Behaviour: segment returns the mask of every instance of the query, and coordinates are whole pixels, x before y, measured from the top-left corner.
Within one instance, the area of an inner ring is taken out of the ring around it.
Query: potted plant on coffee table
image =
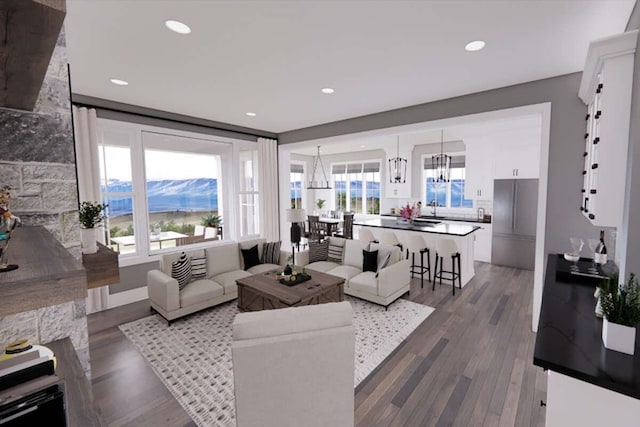
[[[618,275],[609,276],[599,285],[601,305],[604,319],[603,320],[602,337],[605,348],[633,355],[635,347],[636,326],[640,323],[640,283],[633,272],[626,283],[618,285]]]
[[[95,227],[101,223],[105,219],[104,210],[109,205],[102,203],[85,201],[81,203],[79,210],[79,219],[81,226],[81,236],[82,252],[86,254],[96,253],[98,251]]]

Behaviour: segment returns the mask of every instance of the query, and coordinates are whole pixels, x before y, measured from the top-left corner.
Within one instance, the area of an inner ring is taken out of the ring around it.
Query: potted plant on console
[[[640,322],[640,284],[634,273],[631,273],[627,283],[618,285],[618,274],[607,277],[599,286],[600,298],[603,314],[602,340],[606,348],[632,355],[634,354],[635,344],[636,327]]]
[[[79,219],[81,226],[81,238],[82,252],[86,254],[96,253],[98,251],[95,227],[100,224],[105,217],[104,214],[104,210],[108,205],[103,203],[83,201],[81,204],[79,211]]]

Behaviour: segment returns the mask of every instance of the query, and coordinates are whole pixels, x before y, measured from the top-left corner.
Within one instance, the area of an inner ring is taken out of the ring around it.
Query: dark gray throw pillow
[[[372,251],[363,250],[363,273],[368,271],[376,273],[377,271],[377,264],[378,250]]]
[[[262,264],[279,264],[280,258],[281,240],[276,242],[265,242],[263,246],[263,255]]]
[[[317,262],[322,261],[327,261],[329,248],[329,240],[325,240],[320,242],[316,241],[309,241],[309,263]]]
[[[247,270],[252,267],[260,264],[258,249],[258,244],[248,249],[241,249],[242,254],[244,263],[244,270]]]

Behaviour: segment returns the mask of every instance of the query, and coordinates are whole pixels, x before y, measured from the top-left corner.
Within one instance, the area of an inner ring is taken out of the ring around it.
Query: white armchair
[[[343,302],[237,314],[233,324],[233,342],[232,346],[236,416],[237,427],[297,427],[354,426],[354,373],[355,341],[352,309],[348,301]]]

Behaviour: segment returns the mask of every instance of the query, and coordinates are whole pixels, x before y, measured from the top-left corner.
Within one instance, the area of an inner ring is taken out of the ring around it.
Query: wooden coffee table
[[[344,278],[313,271],[309,272],[311,279],[307,281],[291,286],[279,283],[275,270],[262,273],[236,280],[238,291],[238,307],[241,312],[284,308],[289,307],[319,304],[331,302],[339,302],[344,300]]]

